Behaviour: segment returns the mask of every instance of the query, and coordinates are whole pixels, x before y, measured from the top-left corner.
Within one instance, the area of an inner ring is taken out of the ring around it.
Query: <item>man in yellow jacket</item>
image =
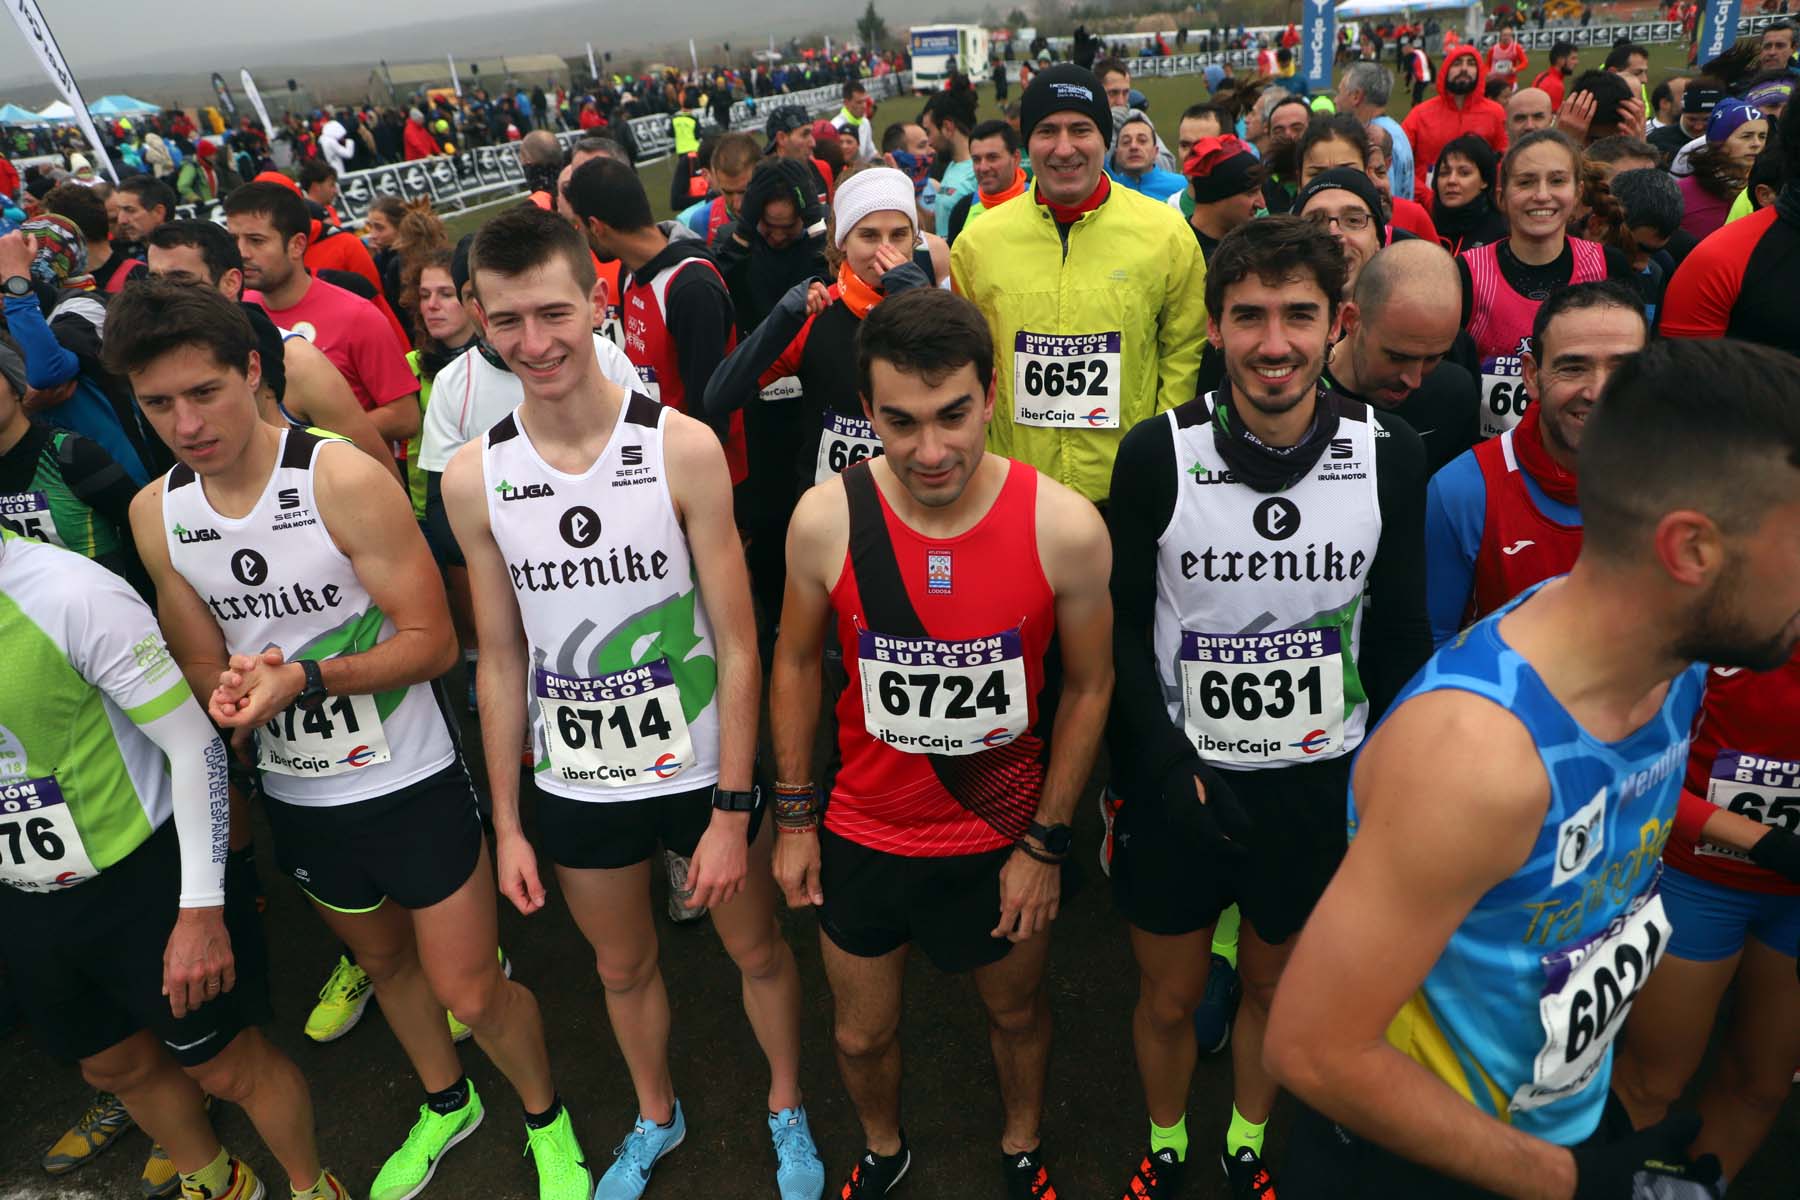
[[[1204,260],[1179,212],[1127,189],[1111,186],[1102,167],[1114,123],[1104,91],[1091,71],[1060,63],[1037,73],[1021,99],[1021,128],[1034,169],[1035,185],[965,229],[952,248],[952,284],[982,310],[995,338],[997,399],[987,442],[991,450],[1029,463],[1100,505],[1108,497],[1114,456],[1125,431],[1140,421],[1193,398],[1206,325]]]

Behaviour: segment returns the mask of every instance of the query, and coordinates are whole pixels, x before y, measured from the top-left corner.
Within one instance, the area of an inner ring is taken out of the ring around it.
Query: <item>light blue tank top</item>
[[[1706,667],[1693,664],[1672,681],[1659,713],[1622,741],[1602,742],[1577,725],[1528,663],[1501,639],[1497,623],[1535,587],[1446,643],[1405,687],[1391,708],[1425,692],[1454,688],[1485,697],[1512,713],[1531,735],[1551,783],[1549,808],[1528,859],[1517,872],[1484,895],[1456,930],[1428,975],[1388,1028],[1388,1040],[1486,1112],[1537,1137],[1564,1145],[1579,1143],[1597,1128],[1608,1092],[1613,1044],[1638,989],[1666,949],[1669,928],[1657,890],[1661,852],[1672,828],[1694,721],[1701,705]],[[1357,805],[1353,786],[1348,801],[1349,837],[1357,836]]]

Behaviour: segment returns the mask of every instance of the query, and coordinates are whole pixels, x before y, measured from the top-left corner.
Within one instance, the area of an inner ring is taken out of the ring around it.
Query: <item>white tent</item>
[[[1419,12],[1469,8],[1475,5],[1476,0],[1347,0],[1335,9],[1338,21],[1357,20],[1372,16],[1403,12]]]
[[[54,122],[66,122],[74,119],[74,111],[67,103],[59,99],[37,114],[44,120]]]

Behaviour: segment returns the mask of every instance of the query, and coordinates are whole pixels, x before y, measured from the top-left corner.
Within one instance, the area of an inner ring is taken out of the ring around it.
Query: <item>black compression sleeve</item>
[[[1369,571],[1359,666],[1371,707],[1370,725],[1380,718],[1398,692],[1431,654],[1432,642],[1425,600],[1424,514],[1426,482],[1424,449],[1420,437],[1400,420],[1385,420],[1387,435],[1374,441],[1382,528],[1374,560]]]
[[[1176,464],[1171,425],[1161,417],[1138,424],[1122,440],[1116,459],[1107,516],[1113,547],[1111,590],[1114,607],[1115,689],[1107,729],[1109,751],[1118,789],[1136,802],[1160,803],[1164,779],[1171,768],[1185,760],[1200,761],[1184,730],[1169,717],[1156,667],[1152,641],[1156,603],[1157,540],[1172,519],[1176,498]]]
[[[702,407],[707,384],[722,361],[734,327],[734,308],[724,285],[708,271],[697,267],[681,271],[669,285],[666,309],[668,330],[676,345],[678,365],[689,414],[709,422],[724,442],[729,428],[729,414],[720,414],[717,419],[708,419]]]

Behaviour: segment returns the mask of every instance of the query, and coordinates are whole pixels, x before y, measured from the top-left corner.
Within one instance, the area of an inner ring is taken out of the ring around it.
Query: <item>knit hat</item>
[[[20,226],[21,232],[38,238],[39,248],[31,269],[33,278],[52,287],[92,287],[92,279],[88,272],[86,242],[73,221],[59,214],[51,213],[34,218]]]
[[[1089,116],[1109,147],[1113,127],[1111,110],[1104,90],[1091,71],[1071,63],[1059,63],[1036,74],[1021,98],[1020,129],[1022,137],[1028,141],[1036,124],[1054,113],[1072,111]]]
[[[16,345],[9,339],[0,338],[0,375],[13,390],[16,400],[22,400],[28,391],[26,368],[21,352]]]
[[[258,174],[250,181],[256,183],[271,183],[284,187],[298,195],[302,194],[299,185],[291,176],[279,171],[269,170]]]
[[[213,142],[203,140],[199,142],[196,152],[199,158],[206,159],[213,157],[217,151],[217,147]]]
[[[1682,112],[1690,115],[1706,113],[1710,113],[1723,97],[1722,91],[1716,86],[1697,86],[1691,83],[1683,92]]]
[[[1326,171],[1317,176],[1299,192],[1291,211],[1300,216],[1310,200],[1321,193],[1335,189],[1348,191],[1358,197],[1369,210],[1374,219],[1378,245],[1386,245],[1387,236],[1380,196],[1374,184],[1364,172],[1352,167],[1338,167]]]
[[[1194,144],[1182,172],[1190,179],[1197,204],[1209,204],[1248,192],[1260,186],[1260,164],[1251,148],[1235,135],[1205,137]]]
[[[1766,119],[1761,109],[1736,98],[1729,98],[1719,102],[1713,110],[1707,124],[1705,136],[1709,144],[1725,142],[1737,128],[1750,121]]]
[[[1755,85],[1745,92],[1743,98],[1746,103],[1764,109],[1770,106],[1784,106],[1791,100],[1794,83],[1793,79],[1789,79],[1771,80]]]
[[[876,212],[890,211],[900,213],[917,223],[915,192],[912,181],[903,171],[890,167],[874,167],[850,174],[837,187],[833,202],[835,228],[834,243],[841,250],[850,232],[863,219]]]

